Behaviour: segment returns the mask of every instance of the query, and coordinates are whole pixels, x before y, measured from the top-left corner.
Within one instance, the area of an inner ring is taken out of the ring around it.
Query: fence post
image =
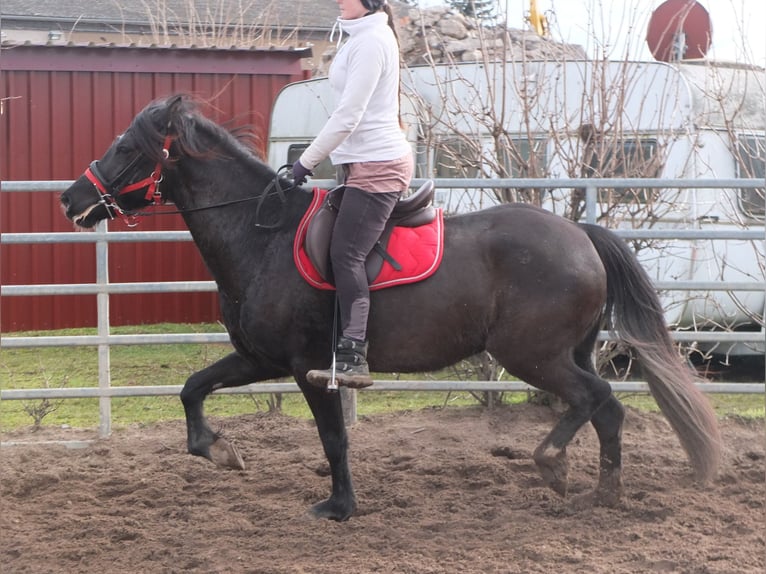
[[[597,194],[597,187],[594,185],[588,185],[585,192],[586,206],[586,223],[591,224],[596,224],[597,220],[597,211],[596,211],[598,195]]]
[[[102,342],[98,346],[98,385],[100,390],[104,391],[110,389],[110,347],[107,339],[110,333],[109,299],[108,286],[109,282],[108,263],[108,242],[106,237],[108,225],[106,219],[98,224],[97,231],[99,238],[96,242],[96,282],[101,289],[97,295],[97,333]],[[104,439],[111,434],[111,398],[107,396],[99,396],[99,436]]]
[[[346,426],[352,426],[357,420],[357,390],[342,386],[339,389],[342,407],[344,422]]]

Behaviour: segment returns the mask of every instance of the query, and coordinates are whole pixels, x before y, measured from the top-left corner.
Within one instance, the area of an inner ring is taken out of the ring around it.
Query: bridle
[[[172,143],[172,136],[167,135],[162,146],[161,158],[150,175],[138,181],[125,185],[121,185],[122,181],[132,170],[142,157],[140,153],[112,179],[107,180],[99,168],[99,160],[94,160],[86,170],[84,174],[102,196],[99,203],[105,206],[110,219],[118,217],[130,227],[137,225],[134,213],[124,211],[116,202],[116,197],[126,194],[145,189],[144,199],[151,205],[158,205],[163,203],[162,197],[159,186],[163,179],[162,171],[163,161],[168,159],[170,155],[170,147]]]
[[[173,140],[172,135],[167,135],[162,146],[161,158],[150,175],[136,182],[121,186],[122,181],[142,158],[140,153],[111,180],[107,180],[99,169],[99,160],[92,161],[84,174],[102,196],[98,204],[105,206],[110,219],[120,218],[128,227],[138,226],[138,217],[160,215],[184,214],[222,207],[258,200],[255,212],[255,227],[265,229],[274,229],[281,226],[284,221],[284,209],[280,213],[279,221],[272,224],[261,224],[259,220],[261,209],[266,199],[276,193],[283,205],[287,199],[280,178],[280,173],[291,168],[291,164],[285,164],[278,169],[274,178],[260,195],[237,199],[199,207],[156,212],[136,211],[125,211],[116,203],[116,198],[122,195],[145,189],[144,198],[148,206],[164,204],[159,185],[163,180],[162,170],[163,164],[170,156],[170,150]],[[298,187],[294,182],[290,189]]]

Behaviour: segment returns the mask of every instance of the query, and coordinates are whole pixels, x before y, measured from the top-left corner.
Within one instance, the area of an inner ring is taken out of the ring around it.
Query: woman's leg
[[[312,370],[307,373],[307,380],[313,385],[324,386],[334,379],[340,385],[356,388],[364,388],[373,384],[366,359],[367,354],[366,330],[370,299],[365,266],[366,257],[380,237],[400,192],[369,193],[357,188],[347,186],[336,221],[330,247],[333,271],[340,310],[342,335],[337,342],[334,367],[322,370]]]
[[[315,386],[327,386],[334,378],[337,384],[355,388],[364,388],[373,384],[366,359],[367,355],[366,334],[370,303],[370,298],[365,266],[366,259],[383,233],[386,223],[402,192],[389,190],[405,190],[410,182],[414,166],[412,154],[408,154],[396,160],[345,164],[346,187],[334,228],[330,246],[330,255],[339,303],[342,335],[338,341],[333,365],[327,370],[312,370],[307,373],[307,380]]]
[[[337,217],[331,241],[330,251],[333,273],[340,306],[340,313],[342,333],[345,337],[365,342],[370,300],[369,289],[365,267],[366,258],[382,234],[386,223],[400,195],[399,192],[370,193],[355,187],[347,187]]]

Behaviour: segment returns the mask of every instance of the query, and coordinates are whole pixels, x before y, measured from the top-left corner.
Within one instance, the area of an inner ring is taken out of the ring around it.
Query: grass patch
[[[231,352],[229,344],[117,345],[110,349],[111,377],[113,386],[150,385],[182,385],[190,375]],[[42,347],[44,348],[0,349],[0,388],[11,389],[94,387],[98,385],[97,349],[93,347]],[[477,405],[476,399],[467,392],[392,391],[369,391],[358,394],[358,415],[363,416],[395,411],[415,410],[436,407]],[[149,423],[184,418],[183,409],[177,396],[161,397],[133,397],[112,399],[113,426],[117,427],[133,423]],[[96,427],[98,423],[98,399],[51,400],[52,411],[45,415],[42,424],[54,426],[67,425],[81,428]],[[214,395],[205,400],[206,413],[215,416],[230,416],[268,410],[267,395]],[[764,419],[764,395],[718,394],[709,396],[719,416],[733,416],[746,419]],[[39,407],[40,401],[0,400],[0,432],[34,424],[34,420],[29,411]],[[148,326],[119,327],[111,329],[113,334],[207,333],[225,331],[219,324],[161,324]],[[285,393],[282,399],[282,411],[289,416],[310,418],[310,411],[299,393]],[[659,411],[650,395],[638,393],[620,393],[619,398],[624,404],[648,411]],[[14,333],[14,336],[73,335],[95,335],[95,329],[69,329],[52,332]],[[504,393],[504,404],[527,401],[527,393]],[[429,376],[435,379],[454,379],[454,373],[444,372]]]
[[[745,394],[741,393],[733,394],[711,393],[707,395],[718,417],[736,417],[749,420],[765,419],[766,415],[766,407],[763,394]],[[625,405],[631,406],[644,411],[660,413],[659,408],[653,397],[647,393],[616,393],[617,398]]]
[[[0,387],[4,389],[17,389],[91,387],[98,387],[98,363],[97,348],[93,346],[72,347],[4,348],[0,350]],[[170,345],[136,345],[112,346],[110,352],[110,373],[112,386],[167,385],[181,385],[192,374],[231,352],[231,346],[227,344],[174,344]],[[118,425],[136,422],[153,422],[184,417],[178,397],[162,397],[112,398],[113,425]],[[92,427],[98,425],[98,399],[65,399],[53,401],[57,408],[45,417],[43,425],[57,425],[67,424],[74,427]],[[114,327],[111,334],[209,333],[225,332],[222,326],[217,324],[161,324],[146,326]],[[24,408],[40,401],[0,401],[0,430],[8,430],[32,424],[33,420]],[[73,336],[96,335],[96,330],[91,328],[50,331],[20,332],[12,335],[25,337],[46,336]],[[239,397],[220,397],[232,403],[232,415],[250,411]]]

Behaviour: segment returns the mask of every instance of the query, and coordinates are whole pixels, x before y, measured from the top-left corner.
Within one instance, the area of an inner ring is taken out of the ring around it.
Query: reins
[[[160,184],[163,180],[162,168],[164,160],[159,160],[151,174],[137,182],[120,187],[118,182],[133,167],[141,156],[137,156],[130,164],[121,170],[115,178],[109,181],[103,176],[98,166],[98,161],[93,161],[84,174],[94,186],[101,196],[101,204],[105,205],[110,218],[120,217],[129,228],[137,226],[137,218],[162,215],[181,215],[226,207],[258,200],[255,212],[255,227],[263,229],[274,229],[283,225],[285,216],[284,209],[280,210],[279,220],[272,224],[263,224],[259,222],[261,211],[266,200],[271,196],[277,194],[283,207],[287,199],[279,173],[291,170],[291,164],[284,164],[277,170],[273,179],[259,195],[221,202],[205,206],[162,211],[135,210],[131,211],[124,210],[116,203],[116,197],[139,190],[147,189],[144,198],[150,205],[160,205],[164,201],[160,192]],[[162,157],[168,160],[172,137],[167,135],[163,144]],[[294,182],[288,191],[299,187]]]
[[[253,201],[258,201],[255,212],[255,227],[263,229],[274,229],[280,227],[284,221],[284,210],[281,210],[279,220],[273,224],[263,224],[259,223],[260,212],[267,198],[275,194],[279,197],[283,206],[287,199],[285,193],[286,189],[282,185],[280,178],[280,173],[291,168],[291,164],[284,164],[277,170],[274,178],[269,183],[260,195],[221,202],[209,205],[191,208],[185,208],[163,211],[147,211],[143,210],[123,212],[130,217],[149,217],[149,216],[186,214],[221,208]],[[291,187],[287,188],[287,192],[298,187],[294,182]]]

